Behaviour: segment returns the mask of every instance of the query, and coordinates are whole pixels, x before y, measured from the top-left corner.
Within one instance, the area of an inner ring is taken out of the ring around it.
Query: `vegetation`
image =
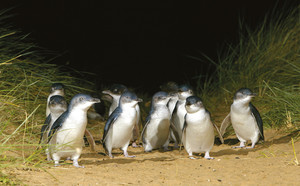
[[[266,126],[278,128],[284,127],[298,129],[299,131],[300,105],[300,47],[300,6],[290,10],[277,12],[265,17],[264,22],[253,31],[240,21],[240,30],[239,44],[235,46],[228,45],[216,62],[211,59],[206,57],[216,68],[214,76],[206,79],[204,85],[198,83],[199,91],[208,103],[214,104],[218,102],[225,103],[228,107],[231,103],[234,92],[240,88],[247,87],[258,93],[259,97],[254,100],[254,104],[258,106]],[[217,107],[209,105],[212,112],[217,111]],[[218,100],[214,100],[217,96]]]
[[[29,166],[35,166],[39,165],[41,159],[40,154],[45,151],[42,149],[36,150],[38,145],[41,125],[45,122],[45,102],[50,90],[51,84],[55,82],[61,82],[65,84],[67,88],[66,95],[67,101],[75,94],[79,92],[90,92],[89,86],[82,88],[79,86],[83,83],[92,86],[92,83],[86,82],[73,76],[68,72],[63,72],[62,68],[46,62],[46,58],[42,58],[38,51],[37,46],[28,39],[27,35],[23,35],[5,23],[7,17],[4,11],[0,13],[0,79],[0,168],[13,166],[16,167],[24,165]],[[18,184],[17,180],[11,180],[11,178],[0,171],[0,184]],[[78,73],[73,70],[72,73]]]

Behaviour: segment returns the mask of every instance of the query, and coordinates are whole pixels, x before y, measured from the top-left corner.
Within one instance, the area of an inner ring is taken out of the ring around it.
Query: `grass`
[[[206,61],[208,60],[216,69],[213,76],[206,77],[203,84],[199,79],[198,87],[198,91],[203,100],[207,100],[208,106],[211,112],[220,112],[220,109],[214,105],[226,105],[227,109],[231,103],[235,91],[243,87],[247,87],[251,89],[259,95],[253,102],[260,111],[266,126],[278,128],[286,127],[299,129],[299,122],[300,79],[300,6],[292,9],[286,9],[282,10],[279,8],[272,13],[265,17],[262,23],[253,31],[240,20],[240,33],[239,42],[236,46],[230,45],[226,46],[219,56],[218,61],[214,61],[208,57],[204,55]],[[197,57],[192,58],[199,59]]]
[[[42,164],[45,164],[44,157],[44,148],[37,149],[40,133],[40,129],[45,120],[46,100],[50,90],[51,84],[55,82],[60,82],[66,85],[66,99],[69,101],[74,94],[81,92],[88,93],[92,92],[93,83],[77,78],[83,75],[82,72],[78,72],[68,69],[69,72],[59,66],[48,63],[48,59],[37,52],[40,50],[28,37],[21,32],[6,24],[8,17],[5,10],[0,13],[0,98],[0,178],[0,183],[11,185],[19,184],[18,180],[3,173],[3,168],[12,167],[41,167]]]

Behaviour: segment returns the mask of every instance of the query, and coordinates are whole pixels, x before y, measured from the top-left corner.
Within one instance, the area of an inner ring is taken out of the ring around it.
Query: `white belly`
[[[145,132],[145,140],[147,144],[151,145],[152,148],[159,148],[163,146],[169,138],[170,120],[167,118],[163,119],[154,119],[149,123]]]
[[[108,135],[107,143],[111,145],[107,145],[107,147],[109,148],[108,146],[112,146],[110,148],[122,148],[129,145],[130,140],[132,137],[134,125],[135,125],[137,118],[136,110],[132,108],[132,112],[128,112],[122,113],[119,117],[115,122],[107,135]]]
[[[87,123],[87,119],[86,112],[73,112],[65,121],[61,128],[58,130],[50,141],[50,147],[52,152],[56,152],[59,156],[63,157],[67,157],[71,156],[75,154],[81,153],[82,148],[83,144],[83,138]],[[73,116],[76,115],[76,117]]]
[[[232,111],[230,116],[231,118],[231,122],[235,132],[237,136],[243,140],[253,140],[253,139],[258,137],[259,133],[259,130],[257,126],[255,118],[249,113],[244,113],[246,114],[239,113],[237,114],[233,112]]]
[[[187,115],[187,125],[184,136],[183,137],[183,141],[184,147],[188,153],[193,153],[193,152],[197,153],[206,152],[211,150],[214,144],[214,137],[215,139],[213,126],[210,120],[211,119],[206,117],[203,119],[195,119],[190,117],[190,123]]]

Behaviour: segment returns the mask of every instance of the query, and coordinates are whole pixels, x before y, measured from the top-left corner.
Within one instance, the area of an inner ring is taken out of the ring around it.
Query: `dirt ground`
[[[234,135],[225,138],[225,144],[220,145],[217,141],[210,154],[215,160],[207,160],[200,156],[199,159],[191,160],[184,149],[180,151],[176,149],[166,152],[155,150],[149,153],[145,153],[142,147],[138,148],[129,147],[129,155],[136,155],[136,158],[124,158],[120,150],[114,150],[115,159],[111,159],[103,154],[104,150],[98,142],[96,148],[96,152],[92,152],[89,147],[85,147],[80,159],[79,164],[85,166],[85,168],[79,168],[73,167],[71,161],[66,161],[61,167],[54,167],[52,162],[48,164],[44,170],[40,169],[17,168],[4,170],[5,173],[15,177],[25,184],[30,185],[194,185],[198,184],[205,185],[288,185],[300,185],[300,166],[296,166],[293,162],[294,158],[293,148],[291,142],[291,134],[289,135],[272,130],[265,130],[265,137],[266,141],[262,144],[258,144],[254,149],[232,149],[231,147],[238,142]],[[300,141],[298,140],[295,144],[296,153],[298,158],[300,158]],[[100,141],[100,135],[95,134],[95,141]]]

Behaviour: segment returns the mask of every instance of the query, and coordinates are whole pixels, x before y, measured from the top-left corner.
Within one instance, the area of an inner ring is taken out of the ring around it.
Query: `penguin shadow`
[[[248,155],[249,152],[255,152],[265,148],[267,147],[263,144],[257,143],[257,144],[254,149],[238,148],[232,148],[233,146],[237,146],[241,143],[240,142],[237,138],[230,138],[228,139],[224,139],[224,144],[228,146],[227,147],[226,149],[222,149],[216,152],[210,152],[211,156],[214,157],[218,157],[226,155]],[[252,143],[247,143],[246,145],[247,147]]]
[[[270,146],[273,144],[280,144],[289,143],[291,140],[291,138],[295,138],[295,137],[299,136],[300,130],[300,129],[298,130],[293,131],[288,134],[281,137],[277,139],[271,139],[267,141],[264,142],[265,145]]]

